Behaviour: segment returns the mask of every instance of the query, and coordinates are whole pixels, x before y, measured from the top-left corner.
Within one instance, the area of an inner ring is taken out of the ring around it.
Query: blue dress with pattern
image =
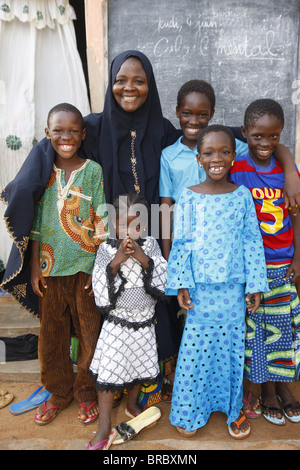
[[[241,186],[230,193],[211,195],[197,193],[187,188],[183,190],[175,210],[174,238],[168,264],[167,295],[177,295],[179,288],[188,288],[194,307],[188,311],[176,368],[170,417],[171,424],[190,430],[194,430],[205,425],[213,411],[222,411],[228,416],[228,425],[238,418],[242,405],[242,394],[245,342],[245,317],[246,309],[245,294],[269,291],[263,245],[252,197],[248,188]]]

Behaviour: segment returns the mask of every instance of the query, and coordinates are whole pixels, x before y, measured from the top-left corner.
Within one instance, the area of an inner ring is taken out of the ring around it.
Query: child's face
[[[69,111],[59,111],[50,116],[49,127],[45,129],[46,137],[51,140],[52,145],[57,155],[63,159],[70,159],[73,157],[78,155],[78,150],[85,137],[85,129],[82,128],[82,120],[77,114]]]
[[[183,133],[182,142],[193,150],[196,145],[198,136],[201,130],[206,127],[214,115],[214,111],[211,107],[211,104],[207,96],[203,93],[195,92],[191,92],[184,97],[179,107],[176,108],[176,114],[179,120]]]
[[[141,61],[133,57],[129,57],[122,65],[117,73],[113,87],[113,93],[117,103],[123,109],[128,112],[133,112],[143,105],[146,100],[148,93],[148,85],[146,73],[142,65]]]
[[[219,131],[221,132],[211,132],[204,136],[197,158],[198,162],[202,164],[208,179],[215,181],[219,181],[226,178],[233,161],[235,160],[236,154],[233,149],[230,137],[225,132]]]
[[[118,239],[124,239],[128,236],[134,240],[138,240],[141,236],[147,225],[147,221],[144,216],[136,215],[136,211],[133,216],[129,210],[127,214],[121,215],[116,219],[116,234]]]
[[[283,126],[276,116],[266,114],[257,119],[257,121],[252,125],[248,125],[248,127],[242,126],[242,134],[247,140],[249,149],[249,153],[254,162],[258,165],[263,166],[269,166],[271,156],[280,143],[280,137]]]

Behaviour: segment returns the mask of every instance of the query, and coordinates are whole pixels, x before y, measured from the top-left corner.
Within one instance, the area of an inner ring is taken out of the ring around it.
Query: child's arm
[[[191,304],[191,300],[189,294],[189,290],[186,288],[181,288],[183,289],[178,289],[178,293],[177,297],[178,301],[180,307],[186,310],[188,310],[194,307],[195,306]]]
[[[174,203],[171,197],[161,197],[161,208],[160,215],[161,235],[162,253],[165,259],[168,260],[171,249],[171,236],[172,232],[173,214],[171,208]],[[169,208],[168,214],[165,214],[162,207],[165,203]]]
[[[290,206],[292,214],[296,215],[300,213],[300,181],[299,176],[296,169],[294,160],[293,156],[287,147],[281,144],[277,148],[274,153],[275,158],[279,162],[282,167],[284,171],[285,177],[285,193],[284,197],[285,203],[286,208]]]
[[[39,241],[33,240],[32,240],[31,263],[31,282],[34,293],[38,295],[39,297],[43,297],[43,294],[40,289],[40,281],[44,288],[47,288],[47,285],[45,279],[42,274],[39,261],[40,243]]]
[[[292,223],[294,235],[294,256],[292,261],[285,275],[285,279],[289,278],[291,274],[294,274],[291,280],[291,281],[299,286],[300,280],[300,222],[299,217],[295,216],[294,215],[290,213],[290,216]]]

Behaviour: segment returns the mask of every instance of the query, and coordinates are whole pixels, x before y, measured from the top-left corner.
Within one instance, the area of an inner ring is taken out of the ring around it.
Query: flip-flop
[[[273,424],[282,426],[286,424],[282,409],[275,407],[268,407],[263,404],[261,398],[260,398],[262,414],[264,418],[268,421]],[[281,412],[282,416],[281,418],[271,416],[267,413],[271,411]]]
[[[95,400],[87,407],[82,403],[79,404],[80,408],[83,408],[86,414],[86,418],[84,419],[83,420],[80,416],[80,410],[79,408],[78,415],[78,420],[83,424],[87,425],[92,423],[98,418],[99,412],[92,416],[88,416],[88,412],[96,403],[97,405],[97,401]]]
[[[109,438],[105,439],[104,440],[99,442],[93,446],[92,445],[90,440],[88,444],[86,450],[109,450],[110,447],[114,440],[117,435],[117,433],[116,429],[113,428],[110,433],[110,434]]]
[[[251,405],[252,394],[250,391],[248,391],[246,399],[244,396],[242,400],[244,404],[248,409],[250,411],[245,411],[247,410],[243,409],[243,413],[245,414],[247,418],[253,419],[258,418],[261,416],[261,409],[260,407],[254,408]]]
[[[32,393],[32,395],[26,399],[17,403],[15,403],[9,407],[9,411],[14,415],[18,415],[34,409],[49,399],[51,395],[51,393],[46,390],[41,390],[45,387],[41,386]]]
[[[48,424],[54,420],[62,409],[57,407],[58,406],[53,405],[47,408],[47,402],[44,402],[43,405],[43,415],[45,415],[48,411],[53,410],[54,410],[54,413],[46,420],[47,421],[43,420],[43,416],[41,417],[38,416],[38,413],[36,413],[34,420],[37,425],[44,425]]]
[[[286,418],[293,423],[300,423],[300,415],[289,416],[287,412],[290,410],[296,409],[300,409],[300,405],[298,401],[297,403],[293,404],[288,404],[284,406],[283,407],[283,411]],[[278,396],[279,401],[282,403],[282,400],[280,396]]]
[[[8,393],[8,392],[4,390],[0,390],[0,408],[3,408],[9,404],[14,399],[14,395],[12,393]]]
[[[239,433],[237,434],[232,430],[231,425],[228,425],[228,430],[230,435],[235,439],[239,440],[244,439],[248,437],[251,431],[250,425],[246,431],[244,431],[240,430],[240,426],[246,419],[246,418],[245,414],[243,414],[240,419],[232,421],[235,423],[238,429]]]
[[[152,406],[147,409],[131,420],[127,422],[124,421],[116,426],[117,434],[114,440],[113,444],[115,445],[121,444],[127,441],[132,439],[143,429],[152,425],[161,417],[161,413],[159,408]]]

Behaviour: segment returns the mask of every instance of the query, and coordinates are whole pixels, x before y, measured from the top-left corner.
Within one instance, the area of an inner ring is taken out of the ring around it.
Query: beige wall
[[[107,4],[108,0],[85,0],[86,27],[87,45],[87,56],[91,104],[92,112],[101,112],[103,108],[105,92],[107,86],[108,64],[107,29]]]

